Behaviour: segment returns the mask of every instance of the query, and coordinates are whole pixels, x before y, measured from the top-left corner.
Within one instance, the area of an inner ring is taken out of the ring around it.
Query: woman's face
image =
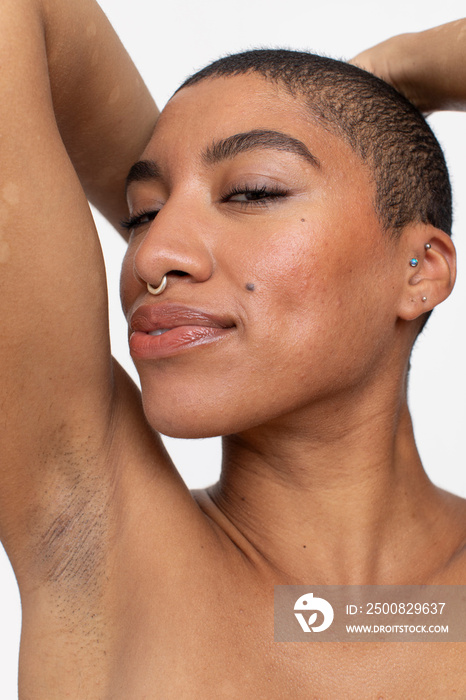
[[[347,144],[322,127],[299,100],[256,76],[210,79],[179,92],[166,106],[141,160],[149,162],[132,169],[128,189],[129,209],[135,222],[122,272],[121,288],[123,307],[130,326],[130,347],[141,381],[145,413],[153,427],[171,436],[190,437],[235,433],[313,407],[325,399],[338,401],[377,375],[388,354],[396,322],[396,299],[404,277],[397,275],[397,245],[384,234],[373,208],[374,188],[369,171]],[[169,284],[159,297],[148,293],[146,281],[156,287],[165,273]]]

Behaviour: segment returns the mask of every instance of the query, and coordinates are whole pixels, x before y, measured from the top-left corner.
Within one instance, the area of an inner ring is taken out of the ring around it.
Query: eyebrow
[[[236,134],[211,144],[202,155],[203,161],[210,165],[218,163],[223,160],[230,159],[241,153],[251,150],[260,149],[268,149],[288,152],[299,156],[319,169],[321,163],[309,150],[305,144],[299,140],[285,133],[272,130],[252,130],[250,131]]]
[[[215,141],[201,154],[202,159],[208,166],[233,158],[239,154],[247,151],[259,149],[268,149],[289,152],[302,158],[315,167],[320,169],[320,161],[309,150],[303,142],[285,133],[272,130],[253,130],[236,134],[221,140]],[[154,160],[142,160],[135,163],[131,168],[126,179],[125,187],[126,191],[132,182],[142,182],[162,179],[160,168]]]
[[[162,179],[160,170],[156,162],[152,160],[142,160],[135,163],[131,168],[125,182],[125,191],[127,191],[131,183],[136,182],[142,182]]]

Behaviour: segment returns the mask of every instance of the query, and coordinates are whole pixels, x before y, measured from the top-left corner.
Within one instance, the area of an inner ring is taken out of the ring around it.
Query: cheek
[[[276,309],[277,315],[285,314],[289,316],[300,315],[307,308],[314,313],[319,307],[333,305],[340,306],[343,296],[347,293],[353,282],[352,270],[343,252],[339,250],[315,230],[303,224],[296,230],[288,230],[285,236],[269,241],[266,249],[261,251],[254,273],[258,282],[257,287],[259,293],[262,289],[272,308]]]
[[[120,276],[120,298],[124,314],[126,315],[134,300],[140,288],[140,286],[134,276],[133,269],[133,256],[128,246],[128,248],[123,260]]]
[[[359,235],[343,222],[335,221],[332,225],[319,228],[308,223],[301,223],[292,230],[290,226],[285,235],[270,240],[255,270],[258,279],[257,290],[260,314],[258,318],[263,337],[272,341],[270,350],[274,358],[292,356],[298,362],[311,356],[326,364],[330,354],[348,359],[350,346],[356,353],[363,353],[364,341],[379,333],[377,315],[379,287],[376,282],[377,274],[369,260],[373,260],[376,237]]]

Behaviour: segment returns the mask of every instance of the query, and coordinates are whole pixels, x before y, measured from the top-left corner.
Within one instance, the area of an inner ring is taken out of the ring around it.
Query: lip
[[[129,339],[130,353],[134,359],[157,359],[174,355],[194,347],[217,341],[229,334],[236,326],[231,318],[211,313],[207,311],[182,305],[165,302],[161,303],[140,305],[131,316],[130,325],[131,334]],[[149,334],[160,329],[168,329],[163,334],[155,336]]]

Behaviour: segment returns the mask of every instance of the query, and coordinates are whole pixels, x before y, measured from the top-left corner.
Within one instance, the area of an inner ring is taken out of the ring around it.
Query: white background
[[[387,3],[368,0],[320,0],[314,3],[309,0],[237,0],[231,3],[220,0],[169,0],[161,4],[148,0],[101,0],[100,4],[110,19],[161,107],[184,78],[207,63],[225,53],[260,47],[282,47],[310,50],[338,58],[349,58],[363,49],[395,34],[424,29],[459,18],[464,12],[464,0],[447,0],[431,3],[420,0],[391,0]],[[445,151],[453,183],[456,211],[454,233],[459,259],[459,278],[453,296],[435,312],[414,352],[410,389],[410,399],[419,449],[427,472],[435,483],[466,497],[465,446],[466,415],[465,324],[466,278],[463,269],[466,258],[466,151],[465,144],[466,114],[445,113],[433,116],[430,121]],[[19,598],[13,575],[5,556],[0,555],[0,700],[14,700],[17,696],[16,683],[20,622]],[[191,441],[168,440],[168,445],[176,463],[191,489],[204,486],[216,480],[219,470],[219,444],[217,440]],[[118,275],[124,244],[97,216],[108,266],[113,350],[120,362],[134,375],[126,348],[126,330],[118,299]]]

